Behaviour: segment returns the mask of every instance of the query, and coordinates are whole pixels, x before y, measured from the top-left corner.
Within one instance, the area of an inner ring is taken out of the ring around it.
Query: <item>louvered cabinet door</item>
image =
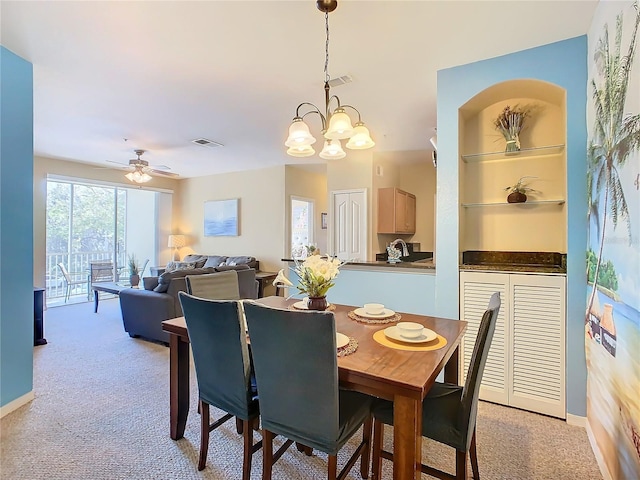
[[[510,274],[510,291],[511,303],[510,318],[512,337],[510,371],[509,375],[512,379],[509,393],[510,405],[544,414],[565,418],[565,334],[566,330],[565,313],[565,277],[561,276]]]
[[[509,275],[505,274],[462,271],[460,275],[460,319],[468,321],[468,327],[461,345],[460,380],[465,381],[477,334],[482,317],[487,308],[491,295],[499,291],[501,298],[501,306],[494,335],[485,366],[479,395],[481,399],[502,404],[508,404],[508,367],[510,350],[509,345],[509,326],[507,321],[509,309]]]

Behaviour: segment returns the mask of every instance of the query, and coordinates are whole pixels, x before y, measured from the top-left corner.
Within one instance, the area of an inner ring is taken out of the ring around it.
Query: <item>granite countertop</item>
[[[566,274],[566,254],[554,252],[511,252],[489,251],[465,251],[462,255],[462,262],[459,270],[505,271],[514,272]]]
[[[393,264],[383,261],[360,261],[348,262],[344,265],[353,266],[359,266],[366,267],[368,266],[401,269],[431,270],[431,271],[435,270],[435,265],[430,257],[429,259],[411,262],[400,262]],[[295,261],[292,259],[281,259],[281,261],[291,262]]]

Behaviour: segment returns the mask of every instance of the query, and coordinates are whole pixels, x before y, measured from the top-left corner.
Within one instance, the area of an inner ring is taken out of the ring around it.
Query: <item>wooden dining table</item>
[[[357,307],[336,304],[334,312],[337,331],[357,340],[359,348],[350,355],[339,357],[337,361],[340,387],[394,401],[394,451],[393,480],[419,479],[422,447],[422,401],[443,368],[445,382],[458,383],[458,356],[459,345],[467,327],[467,322],[463,321],[405,313],[400,313],[402,321],[417,322],[434,331],[446,340],[446,345],[438,349],[427,351],[405,351],[382,345],[373,338],[374,333],[394,324],[368,324],[357,322],[347,315]],[[163,321],[162,329],[170,334],[170,437],[176,441],[183,437],[189,409],[189,339],[184,317]],[[262,298],[256,301],[267,306],[287,308],[297,301],[273,296]]]

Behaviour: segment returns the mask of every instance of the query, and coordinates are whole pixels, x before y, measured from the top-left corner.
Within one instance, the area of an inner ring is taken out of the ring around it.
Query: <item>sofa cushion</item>
[[[222,263],[226,261],[227,257],[225,256],[213,255],[209,255],[211,256],[207,256],[207,258],[206,262],[204,266],[207,267],[216,267]]]
[[[242,265],[221,265],[215,268],[216,271],[219,272],[231,270],[235,270],[236,271],[241,270],[245,270],[250,268],[249,266],[245,264],[240,264]]]
[[[196,262],[189,262],[181,261],[183,262],[176,261],[168,262],[165,268],[165,272],[170,272],[178,270],[188,270],[196,268]]]
[[[158,285],[152,291],[163,293],[168,291],[169,285],[174,278],[183,278],[188,275],[198,275],[208,273],[214,273],[216,269],[212,268],[203,268],[197,269],[192,268],[188,269],[184,269],[178,270],[168,271],[159,276],[158,281]]]
[[[227,257],[225,264],[233,266],[234,265],[238,265],[245,264],[249,266],[250,268],[254,268],[256,260],[255,257],[249,256],[234,256],[232,257]]]
[[[182,262],[194,262],[195,264],[195,268],[203,268],[208,259],[209,258],[205,255],[193,254],[188,254],[190,255],[187,255],[183,258]]]

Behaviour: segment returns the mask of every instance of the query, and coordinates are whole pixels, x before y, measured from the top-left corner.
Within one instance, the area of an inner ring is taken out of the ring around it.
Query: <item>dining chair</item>
[[[422,435],[456,449],[456,476],[423,464],[421,466],[422,472],[440,479],[467,480],[467,454],[470,457],[474,479],[479,480],[476,445],[476,420],[479,389],[484,368],[494,332],[501,302],[499,293],[494,293],[482,318],[477,335],[464,386],[435,382],[422,403]],[[393,403],[386,400],[377,400],[373,406],[374,423],[372,480],[380,480],[382,457],[393,461],[393,453],[382,450],[384,433],[383,424],[393,425]]]
[[[199,298],[184,292],[178,292],[191,344],[199,393],[199,409],[201,417],[201,437],[198,470],[202,470],[206,467],[209,439],[209,433],[233,417],[241,419],[244,449],[242,480],[250,480],[252,455],[262,446],[262,441],[253,444],[253,428],[259,416],[259,407],[257,394],[251,386],[249,356],[245,331],[238,301],[230,300],[214,300]],[[210,423],[210,405],[227,413],[219,419]]]
[[[73,276],[82,275],[79,273],[70,273],[66,268],[62,262],[61,262],[56,265],[60,268],[64,280],[66,285],[65,304],[69,299],[72,287],[76,285],[85,285],[85,279],[74,280]]]
[[[328,454],[328,480],[343,479],[360,456],[362,478],[368,478],[369,468],[371,429],[371,397],[357,392],[342,390],[338,388],[338,378],[335,319],[332,312],[293,311],[264,306],[252,301],[244,301],[244,307],[248,328],[258,391],[260,396],[261,422],[263,434],[263,480],[271,480],[273,465],[294,441],[299,449],[310,455],[313,448]],[[362,427],[363,431],[362,440],[338,476],[337,474],[337,453],[348,440]],[[279,434],[287,439],[275,454],[273,450],[273,439]]]
[[[225,300],[239,300],[240,298],[238,275],[235,270],[228,270],[226,271],[209,274],[193,275],[188,275],[185,277],[187,293],[197,297],[210,299]]]

